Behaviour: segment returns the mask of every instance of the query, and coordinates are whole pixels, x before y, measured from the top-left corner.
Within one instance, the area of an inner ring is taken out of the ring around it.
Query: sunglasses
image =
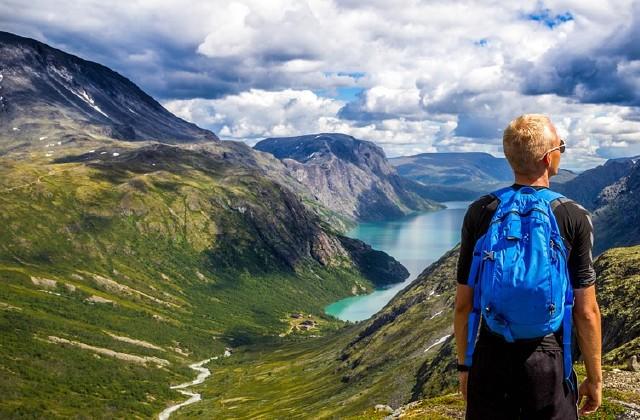
[[[560,139],[560,145],[549,150],[545,152],[544,156],[556,150],[558,150],[561,152],[559,153],[564,153],[566,148],[566,145],[564,140],[562,139]]]

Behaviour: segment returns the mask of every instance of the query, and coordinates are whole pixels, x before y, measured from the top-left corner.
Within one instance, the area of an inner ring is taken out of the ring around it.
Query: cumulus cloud
[[[640,119],[640,2],[629,0],[582,2],[574,0],[551,0],[527,3],[471,0],[422,2],[414,0],[356,2],[348,0],[139,1],[88,2],[32,0],[27,7],[16,0],[0,0],[0,28],[38,39],[113,67],[162,100],[169,109],[186,119],[215,130],[221,137],[252,142],[263,137],[329,131],[343,132],[380,143],[390,155],[435,151],[484,151],[501,154],[500,133],[509,120],[523,112],[541,112],[550,115],[568,141],[567,166],[583,169],[609,157],[640,153],[637,123]]]

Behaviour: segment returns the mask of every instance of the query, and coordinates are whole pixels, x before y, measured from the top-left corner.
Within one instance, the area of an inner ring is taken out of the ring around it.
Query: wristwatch
[[[457,363],[457,371],[460,372],[468,372],[470,368],[469,366],[463,364]]]

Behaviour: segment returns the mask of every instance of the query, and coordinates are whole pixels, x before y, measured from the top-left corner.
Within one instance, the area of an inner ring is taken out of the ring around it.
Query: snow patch
[[[39,137],[39,141],[42,141],[48,138],[47,136],[41,136],[43,137]]]
[[[443,343],[445,341],[452,335],[450,334],[447,335],[440,338],[435,342],[429,346],[424,350],[425,353],[431,349],[432,348]]]
[[[12,130],[14,131],[18,131],[21,130],[17,127],[13,127]]]
[[[95,150],[91,150],[87,153],[95,153]]]
[[[111,154],[115,157],[119,156],[120,154],[116,152],[114,152]]]
[[[81,99],[98,112],[105,116],[105,117],[109,118],[109,116],[100,109],[99,106],[95,105],[95,102],[93,98],[83,89],[79,91],[75,91],[75,90],[69,88],[70,91],[75,95]]]
[[[61,68],[53,67],[49,67],[49,69],[58,76],[64,80],[68,82],[71,82],[73,78],[71,74],[68,72],[66,68]]]
[[[428,319],[431,319],[429,320],[433,319],[438,316],[442,314],[443,312],[443,310],[440,311],[436,313]]]

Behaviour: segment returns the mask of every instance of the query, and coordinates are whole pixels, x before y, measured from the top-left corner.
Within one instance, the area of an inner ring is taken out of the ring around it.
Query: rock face
[[[640,197],[640,159],[636,161],[628,174],[613,184],[604,188],[598,196],[599,207],[593,212],[593,221],[595,229],[595,239],[594,252],[599,253],[613,247],[640,244]]]
[[[35,141],[40,137],[72,133],[128,140],[155,140],[172,142],[209,141],[218,139],[212,132],[202,129],[175,116],[126,78],[102,65],[76,57],[37,41],[0,31],[0,134],[8,139],[17,138],[27,143]]]
[[[584,172],[571,180],[561,184],[552,184],[552,188],[568,197],[573,199],[580,203],[586,208],[590,210],[596,210],[602,203],[600,200],[600,195],[606,187],[614,184],[622,178],[628,175],[634,166],[634,158],[620,158],[608,160],[602,165]]]
[[[383,286],[402,281],[408,278],[410,274],[406,268],[396,260],[385,253],[371,248],[371,246],[359,240],[350,238],[343,236],[339,236],[339,240],[363,275],[371,280],[377,285]]]
[[[253,147],[257,150],[270,153],[282,161],[289,169],[292,175],[311,190],[319,201],[331,209],[352,219],[366,221],[375,221],[399,217],[415,211],[433,210],[443,208],[436,203],[424,198],[424,191],[412,188],[412,183],[398,176],[393,167],[389,165],[382,149],[373,143],[356,139],[350,136],[332,133],[283,138],[271,138],[261,141]]]
[[[208,199],[216,221],[216,246],[207,252],[211,263],[220,268],[258,270],[266,272],[280,270],[293,270],[303,261],[314,261],[323,265],[353,263],[362,275],[378,286],[403,281],[409,274],[405,267],[384,252],[375,250],[360,240],[345,237],[324,229],[318,215],[305,206],[297,195],[285,186],[266,177],[260,163],[241,154],[255,154],[250,148],[239,148],[227,141],[188,149],[177,146],[158,143],[124,151],[116,157],[105,158],[96,153],[68,156],[55,160],[57,164],[80,162],[112,177],[134,174],[138,176],[164,170],[179,175],[194,170],[201,171],[212,179],[224,179],[229,185],[250,186],[252,192],[251,196],[215,196]],[[205,206],[194,202],[193,209],[202,210]],[[142,214],[149,210],[137,209]],[[237,173],[237,180],[232,179]]]

